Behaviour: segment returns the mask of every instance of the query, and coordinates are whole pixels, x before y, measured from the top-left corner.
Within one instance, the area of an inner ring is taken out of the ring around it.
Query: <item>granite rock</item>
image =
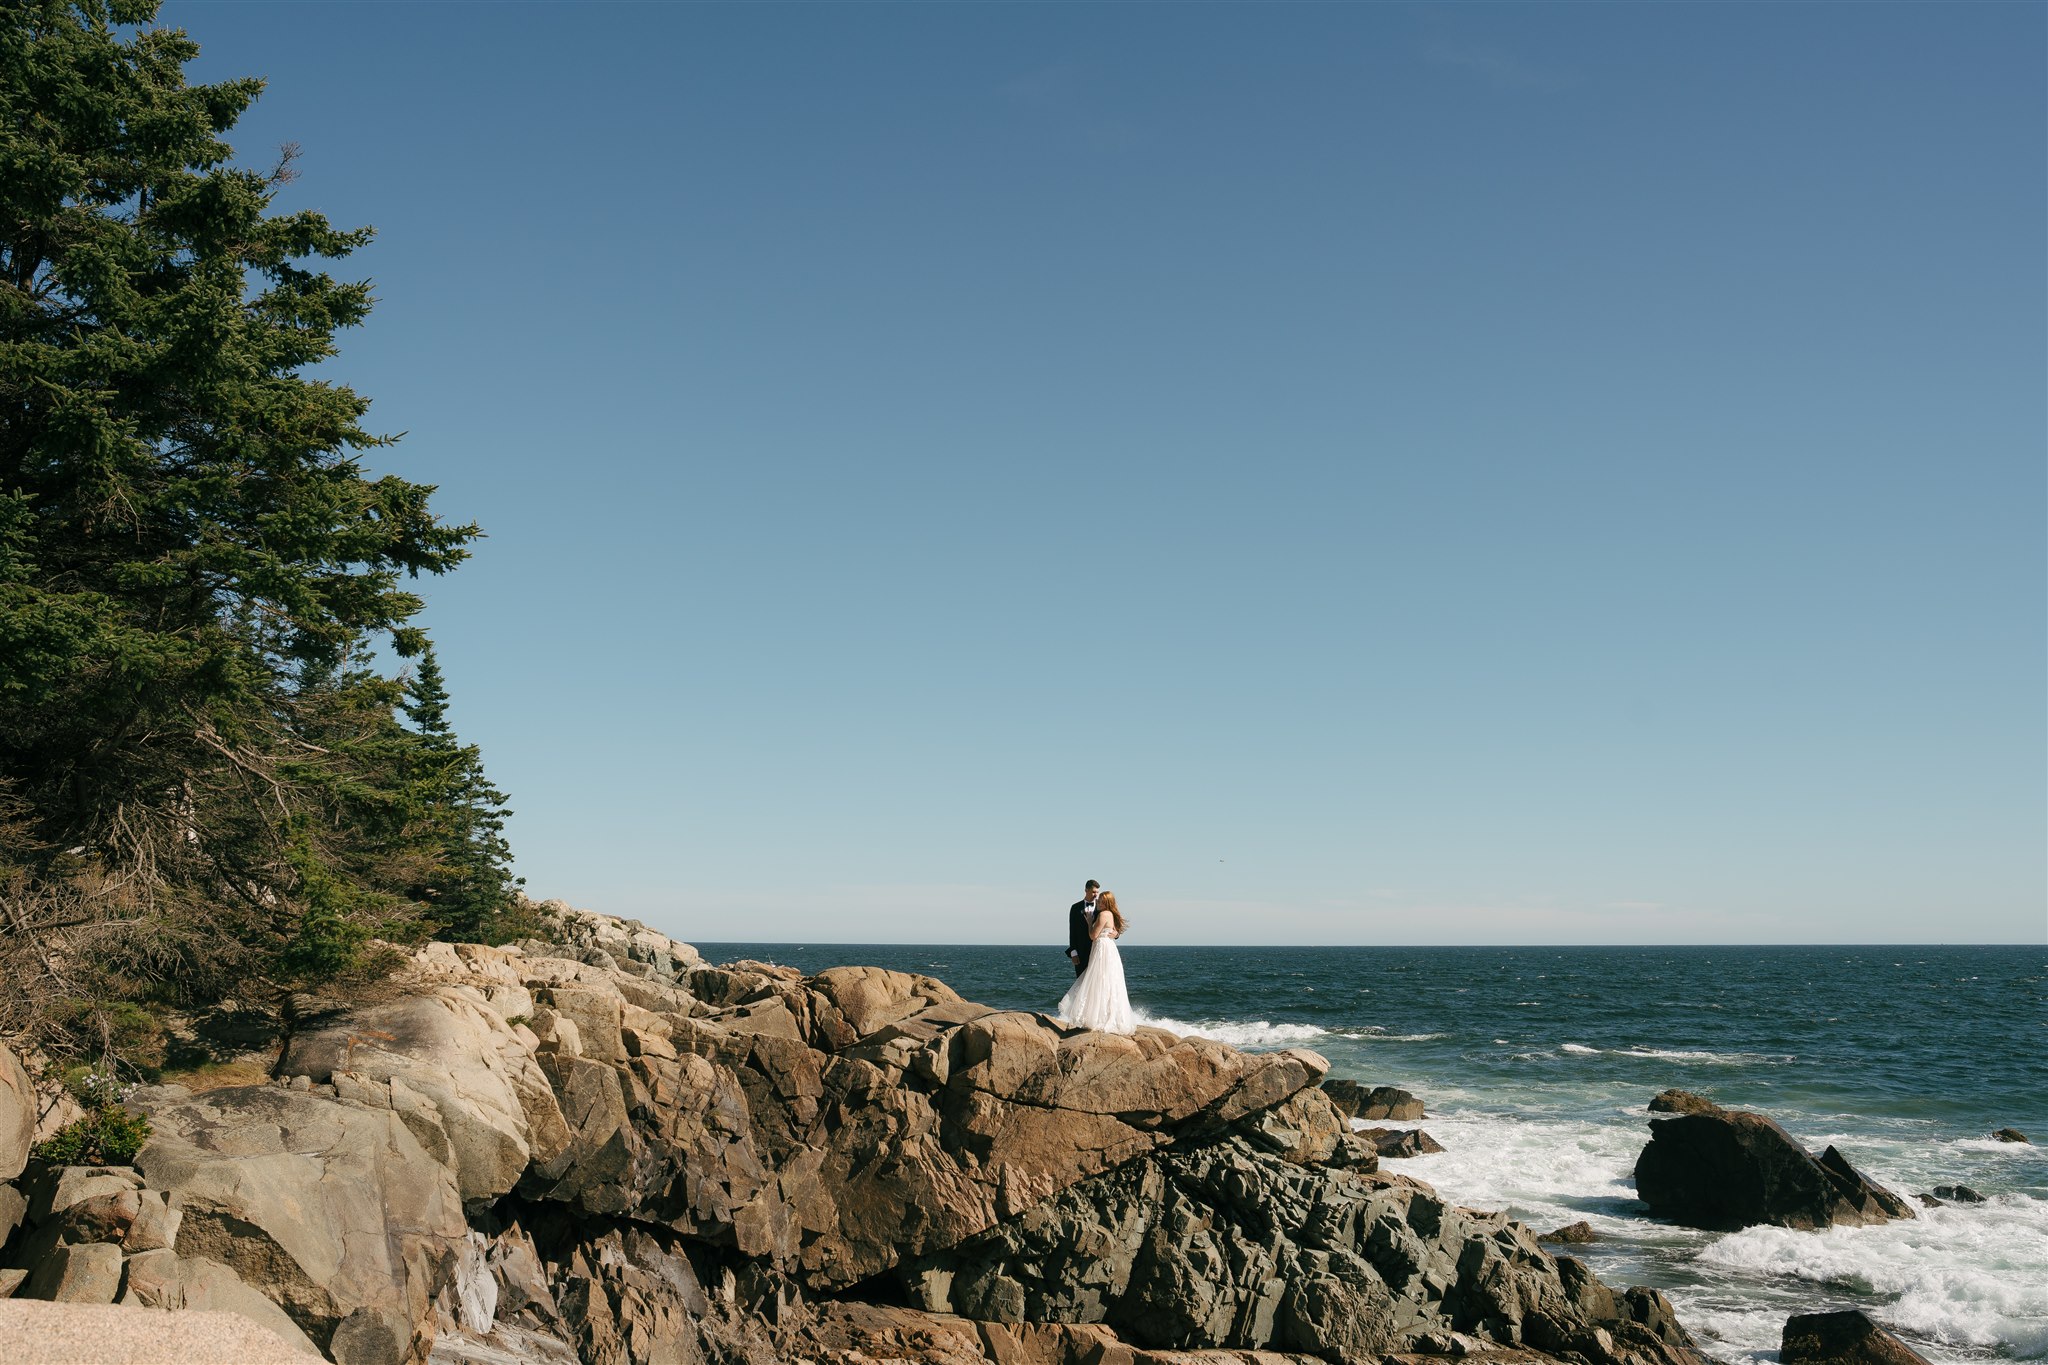
[[[1405,1090],[1389,1086],[1368,1087],[1349,1079],[1332,1079],[1324,1082],[1322,1087],[1340,1113],[1346,1117],[1368,1121],[1409,1121],[1425,1117],[1423,1102]]]
[[[29,1076],[13,1052],[4,1045],[0,1045],[0,1182],[13,1181],[25,1168],[37,1131],[38,1103],[37,1094]]]
[[[1598,1240],[1598,1236],[1588,1221],[1581,1220],[1560,1227],[1540,1237],[1539,1241],[1555,1244],[1580,1245],[1593,1243]]]
[[[1399,1159],[1439,1153],[1447,1150],[1421,1129],[1403,1130],[1383,1128],[1365,1128],[1358,1131],[1358,1136],[1371,1141],[1382,1159]]]
[[[1544,1253],[1529,1230],[1504,1216],[1454,1208],[1423,1184],[1403,1177],[1302,1167],[1236,1136],[1158,1152],[1070,1188],[1023,1215],[937,1255],[905,1263],[896,1277],[915,1307],[993,1323],[1104,1323],[1126,1341],[1154,1350],[1217,1348],[1295,1351],[1330,1359],[1374,1359],[1391,1352],[1445,1353],[1454,1334],[1482,1343],[1580,1355],[1593,1361],[1696,1362],[1689,1339],[1661,1337],[1577,1262]]]
[[[275,1087],[235,1087],[182,1097],[172,1088],[143,1101],[155,1126],[137,1160],[150,1189],[164,1191],[183,1213],[174,1249],[181,1258],[217,1261],[276,1302],[341,1365],[423,1360],[432,1341],[432,1302],[448,1281],[467,1232],[453,1169],[431,1158],[396,1113]]]
[[[1861,1226],[1915,1216],[1904,1200],[1861,1175],[1836,1148],[1829,1147],[1816,1159],[1773,1121],[1754,1112],[1718,1110],[1650,1120],[1652,1137],[1637,1160],[1634,1176],[1638,1194],[1654,1214],[1691,1226],[1725,1231],[1765,1223],[1807,1230],[1836,1225]]]
[[[193,1093],[155,1086],[133,1097],[157,1126],[134,1169],[39,1171],[23,1191],[39,1292],[72,1281],[148,1307],[224,1307],[286,1329],[342,1365],[776,1365],[870,1365],[879,1360],[1040,1365],[1238,1365],[1455,1355],[1499,1365],[1695,1365],[1699,1358],[1660,1294],[1610,1288],[1504,1216],[1453,1208],[1420,1181],[1380,1173],[1375,1137],[1350,1131],[1350,1112],[1400,1122],[1423,1114],[1406,1091],[1325,1081],[1327,1063],[1310,1051],[1254,1054],[1149,1027],[1118,1037],[972,1003],[931,977],[855,966],[805,975],[767,962],[706,963],[693,949],[643,927],[552,904],[539,908],[543,936],[506,946],[427,944],[394,979],[349,999],[294,998],[274,1084]],[[1393,1152],[1436,1149],[1418,1130],[1381,1134]]]

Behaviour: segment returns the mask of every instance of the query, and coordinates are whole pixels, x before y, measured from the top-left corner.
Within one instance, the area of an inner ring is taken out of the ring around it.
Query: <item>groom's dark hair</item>
[[[1090,879],[1085,884],[1084,890],[1091,891],[1100,889],[1100,884],[1097,880]]]

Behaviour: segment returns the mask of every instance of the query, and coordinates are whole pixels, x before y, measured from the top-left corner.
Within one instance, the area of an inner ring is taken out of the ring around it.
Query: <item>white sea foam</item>
[[[1996,1197],[1984,1205],[1923,1210],[1917,1218],[1869,1228],[1835,1228],[1814,1232],[1758,1227],[1720,1237],[1700,1250],[1698,1262],[1745,1278],[1784,1277],[1878,1301],[1864,1306],[1876,1319],[1914,1339],[1956,1349],[1999,1350],[2028,1360],[2048,1356],[2048,1203],[2021,1195]]]
[[[1688,1283],[1669,1290],[1682,1320],[1705,1337],[1709,1352],[1723,1361],[1772,1362],[1788,1314],[1856,1305],[1903,1336],[1935,1365],[1981,1360],[1988,1354],[2032,1360],[2048,1359],[2048,1200],[1997,1190],[2002,1155],[1974,1141],[1857,1138],[1851,1155],[1873,1178],[1902,1192],[1924,1189],[1939,1178],[1977,1182],[1991,1197],[1987,1203],[1922,1210],[1917,1218],[1876,1227],[1815,1232],[1762,1227],[1731,1234],[1707,1233],[1650,1220],[1635,1196],[1630,1172],[1646,1138],[1639,1110],[1602,1121],[1460,1110],[1448,1104],[1425,1122],[1445,1153],[1394,1163],[1464,1206],[1505,1210],[1540,1230],[1583,1219],[1595,1228],[1594,1269],[1613,1284],[1664,1278],[1683,1265]]]
[[[1275,1023],[1264,1020],[1216,1020],[1188,1022],[1138,1011],[1139,1024],[1185,1035],[1196,1035],[1248,1050],[1294,1046],[1327,1035],[1327,1030],[1311,1024]]]
[[[1332,1031],[1316,1025],[1258,1020],[1211,1020],[1188,1022],[1138,1010],[1138,1023],[1181,1034],[1202,1036],[1245,1049],[1279,1048],[1308,1043],[1320,1038],[1339,1037],[1363,1043],[1416,1043],[1442,1040],[1452,1035],[1442,1032],[1399,1034],[1373,1026]]]
[[[1578,1120],[1434,1112],[1423,1122],[1447,1151],[1409,1162],[1414,1174],[1435,1184],[1445,1196],[1467,1207],[1507,1210],[1542,1230],[1584,1218],[1609,1233],[1618,1231],[1636,1206],[1630,1178],[1635,1156],[1642,1143],[1639,1135],[1617,1125]]]
[[[1632,1048],[1615,1050],[1618,1055],[1721,1065],[1777,1065],[1788,1064],[1797,1060],[1793,1054],[1723,1053],[1701,1050],[1677,1050]]]
[[[1561,1051],[1568,1054],[1585,1056],[1608,1055],[1714,1065],[1747,1065],[1786,1064],[1797,1060],[1792,1054],[1725,1053],[1702,1050],[1662,1049],[1637,1047],[1604,1049],[1568,1041],[1561,1046]]]

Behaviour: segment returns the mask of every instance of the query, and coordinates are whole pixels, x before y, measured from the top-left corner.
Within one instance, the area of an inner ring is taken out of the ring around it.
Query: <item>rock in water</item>
[[[2028,1144],[2029,1140],[2025,1134],[2015,1128],[2006,1127],[1995,1131],[1992,1136],[1996,1140],[2008,1143]]]
[[[1561,1227],[1538,1238],[1543,1242],[1563,1244],[1588,1244],[1597,1241],[1597,1234],[1588,1222],[1582,1220]]]
[[[1708,1099],[1693,1092],[1675,1088],[1668,1088],[1652,1098],[1647,1105],[1649,1112],[1684,1114],[1704,1113],[1709,1114],[1723,1112],[1721,1106]]]
[[[1927,1365],[1925,1359],[1858,1309],[1826,1313],[1797,1315],[1788,1319],[1782,1332],[1781,1365]]]
[[[1935,1187],[1933,1194],[1937,1199],[1959,1203],[1981,1203],[1986,1202],[1985,1196],[1967,1185],[1944,1185]]]
[[[1366,1087],[1358,1082],[1345,1079],[1324,1081],[1323,1089],[1343,1117],[1372,1121],[1406,1121],[1425,1118],[1423,1103],[1409,1092],[1392,1086]]]
[[[1444,1148],[1421,1129],[1401,1130],[1382,1128],[1366,1128],[1358,1131],[1358,1136],[1372,1140],[1381,1159],[1399,1159],[1444,1152]]]
[[[1870,1180],[1854,1167],[1836,1147],[1829,1145],[1817,1161],[1843,1197],[1871,1223],[1915,1217],[1910,1205],[1900,1196]],[[1838,1222],[1847,1220],[1839,1217]]]
[[[1689,1226],[1726,1231],[1761,1223],[1809,1230],[1835,1225],[1868,1225],[1915,1216],[1908,1205],[1894,1194],[1867,1180],[1832,1146],[1816,1160],[1771,1119],[1751,1112],[1718,1110],[1650,1121],[1652,1137],[1639,1157],[1634,1174],[1637,1192],[1654,1214]]]

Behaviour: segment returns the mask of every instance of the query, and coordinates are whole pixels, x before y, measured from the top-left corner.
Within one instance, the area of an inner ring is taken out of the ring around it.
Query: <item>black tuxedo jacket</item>
[[[1075,953],[1077,965],[1085,968],[1092,950],[1086,901],[1075,902],[1070,909],[1069,928],[1070,949]]]

